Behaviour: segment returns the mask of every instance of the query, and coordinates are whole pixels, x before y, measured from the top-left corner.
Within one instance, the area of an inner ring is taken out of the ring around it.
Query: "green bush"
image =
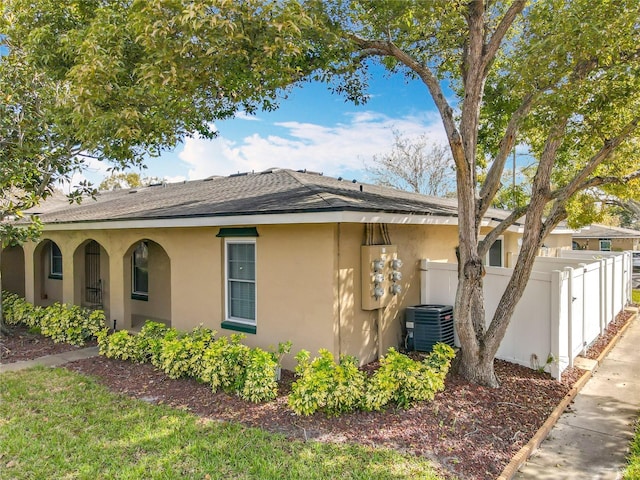
[[[162,362],[161,358],[163,341],[177,338],[179,334],[177,330],[169,327],[162,323],[158,322],[146,321],[140,332],[136,336],[136,338],[141,357],[141,362],[149,362],[158,368],[162,368]]]
[[[444,390],[444,380],[449,369],[451,360],[455,354],[452,348],[443,344],[437,344],[432,352],[422,362],[413,360],[391,348],[386,356],[380,360],[380,368],[369,378],[357,368],[357,362],[355,358],[343,355],[337,365],[331,353],[326,350],[320,350],[320,356],[311,361],[309,352],[302,350],[296,357],[298,364],[296,371],[298,378],[293,384],[288,404],[297,415],[308,415],[321,411],[331,415],[335,415],[356,410],[375,411],[380,410],[392,402],[403,408],[407,408],[417,401],[432,400],[436,392]]]
[[[250,350],[244,376],[244,383],[238,394],[241,398],[256,403],[273,400],[277,397],[278,385],[275,372],[278,367],[278,363],[274,354],[258,348]]]
[[[105,331],[98,336],[99,354],[108,357],[123,360],[128,360],[140,363],[144,360],[143,352],[140,351],[137,336],[131,334],[126,330],[119,330],[110,335]]]
[[[230,339],[225,337],[215,340],[216,331],[199,326],[187,334],[159,323],[147,321],[138,335],[132,335],[124,329],[109,335],[105,332],[99,336],[100,354],[108,357],[137,362],[150,361],[153,365],[162,370],[171,378],[191,377],[210,384],[214,392],[221,389],[229,393],[234,393],[247,400],[254,402],[270,401],[277,396],[277,384],[275,373],[282,355],[288,353],[291,347],[291,342],[279,344],[277,352],[268,352],[257,348],[252,349],[241,343],[245,335],[232,335]]]
[[[179,335],[174,338],[169,338],[166,334],[162,340],[160,348],[160,361],[162,370],[171,378],[175,379],[185,376],[191,376],[197,378],[201,378],[201,371],[203,367],[203,357],[206,350],[214,341],[215,331],[200,326],[196,328],[191,332],[185,335]]]
[[[432,400],[436,392],[444,390],[444,381],[454,354],[453,349],[446,344],[437,344],[431,354],[422,362],[415,361],[391,348],[385,357],[380,359],[380,367],[369,380],[362,406],[366,410],[380,410],[390,402],[393,402],[402,408],[407,408],[417,401]]]
[[[22,324],[30,328],[40,328],[40,321],[46,310],[42,307],[32,305],[23,298],[15,294],[3,291],[3,307],[4,317],[7,324],[12,325]]]
[[[40,319],[40,329],[42,334],[53,339],[54,342],[63,342],[81,346],[85,344],[86,340],[93,338],[101,331],[105,329],[105,321],[104,312],[100,310],[90,310],[74,305],[67,305],[56,303],[51,306],[45,308],[44,313]]]
[[[101,331],[105,330],[105,321],[104,312],[97,310],[89,310],[78,306],[56,303],[48,307],[34,306],[22,298],[14,294],[3,292],[3,306],[6,322],[13,325],[23,324],[30,328],[39,329],[42,335],[52,338],[55,343],[63,342],[81,346],[88,340],[97,336]]]
[[[229,340],[227,337],[222,337],[214,341],[205,351],[202,358],[202,365],[200,371],[200,379],[205,382],[210,384],[213,391],[221,389],[229,393],[241,391],[244,384],[246,372],[246,368],[250,354],[250,348],[240,343],[246,336],[239,334],[233,334]]]
[[[359,407],[359,403],[365,391],[365,374],[357,368],[357,361],[354,357],[344,355],[340,357],[340,362],[336,363],[331,352],[322,348],[319,352],[320,356],[310,361],[310,352],[302,350],[296,355],[297,364],[296,373],[299,378],[293,383],[288,402],[290,407],[298,415],[309,415],[319,411],[332,415],[353,411]]]

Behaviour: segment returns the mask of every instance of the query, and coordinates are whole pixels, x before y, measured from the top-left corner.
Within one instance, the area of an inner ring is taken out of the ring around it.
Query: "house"
[[[457,208],[455,200],[425,196],[304,171],[272,169],[261,172],[101,193],[96,200],[86,199],[82,204],[48,207],[46,201],[37,210],[45,228],[40,241],[4,250],[2,272],[6,287],[40,306],[60,302],[104,309],[111,327],[137,329],[148,318],[186,331],[202,323],[221,334],[246,333],[246,344],[265,348],[290,339],[295,350],[325,348],[336,354],[352,354],[365,363],[403,341],[402,318],[405,307],[420,303],[420,260],[456,262]],[[521,226],[514,225],[495,243],[487,257],[487,264],[502,267],[517,249]],[[481,227],[486,230],[508,215],[506,211],[491,209]],[[563,231],[554,235],[555,248],[570,248],[570,233]]]
[[[640,250],[640,231],[631,229],[594,224],[583,228],[573,234],[572,241],[574,251],[575,250],[614,251],[636,250]]]

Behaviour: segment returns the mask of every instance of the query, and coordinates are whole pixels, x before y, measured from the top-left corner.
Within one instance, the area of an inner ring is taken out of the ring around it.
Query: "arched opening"
[[[104,310],[107,318],[109,318],[109,309],[110,301],[109,288],[110,284],[109,269],[109,256],[105,249],[97,242],[91,239],[86,241],[79,245],[74,253],[74,296],[75,302],[87,308]]]
[[[54,241],[48,240],[43,240],[36,248],[34,252],[34,304],[42,306],[48,306],[58,302],[62,303],[63,295],[63,267],[62,254],[60,248]]]
[[[25,262],[24,251],[21,246],[11,246],[2,250],[2,264],[1,268],[2,284],[2,289],[7,291],[24,297],[25,293]]]
[[[170,258],[162,246],[151,240],[145,239],[131,245],[125,254],[124,259],[125,316],[129,316],[132,328],[136,328],[142,326],[146,320],[161,322],[169,326],[171,325],[171,273]]]

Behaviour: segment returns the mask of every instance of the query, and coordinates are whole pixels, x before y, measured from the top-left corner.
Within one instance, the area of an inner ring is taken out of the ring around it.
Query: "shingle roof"
[[[573,238],[640,238],[640,231],[631,229],[594,224],[584,228],[578,232],[573,234]]]
[[[31,213],[38,213],[43,223],[65,223],[122,220],[134,220],[241,215],[339,211],[367,211],[457,217],[457,200],[427,196],[374,185],[345,181],[315,173],[282,169],[271,169],[263,172],[210,178],[202,180],[99,193],[97,200],[85,199],[81,205],[66,205],[60,208],[49,209],[46,203],[33,209]],[[504,218],[509,212],[493,209],[486,216],[496,219]]]

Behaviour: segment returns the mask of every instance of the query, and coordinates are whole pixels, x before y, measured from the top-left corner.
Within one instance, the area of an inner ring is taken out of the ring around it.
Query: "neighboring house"
[[[573,234],[573,250],[614,251],[640,250],[640,231],[636,230],[617,227],[613,227],[595,224],[584,228]]]
[[[202,324],[224,334],[239,332],[247,334],[246,344],[265,348],[290,339],[296,351],[302,348],[315,352],[323,347],[335,354],[355,354],[363,363],[375,359],[382,350],[401,344],[403,308],[420,303],[420,259],[455,263],[457,239],[457,201],[425,196],[377,186],[331,178],[311,172],[273,169],[262,172],[99,193],[97,201],[87,199],[80,205],[48,208],[46,201],[37,211],[45,227],[40,242],[4,250],[2,275],[8,289],[22,294],[34,304],[47,305],[57,301],[105,309],[109,323],[121,328],[138,328],[147,319],[158,320],[185,331]],[[487,256],[487,264],[501,266],[518,250],[521,225],[514,225],[496,242]],[[508,212],[491,209],[482,225],[485,231],[505,217]],[[550,238],[555,248],[570,248],[570,233],[563,231]]]

